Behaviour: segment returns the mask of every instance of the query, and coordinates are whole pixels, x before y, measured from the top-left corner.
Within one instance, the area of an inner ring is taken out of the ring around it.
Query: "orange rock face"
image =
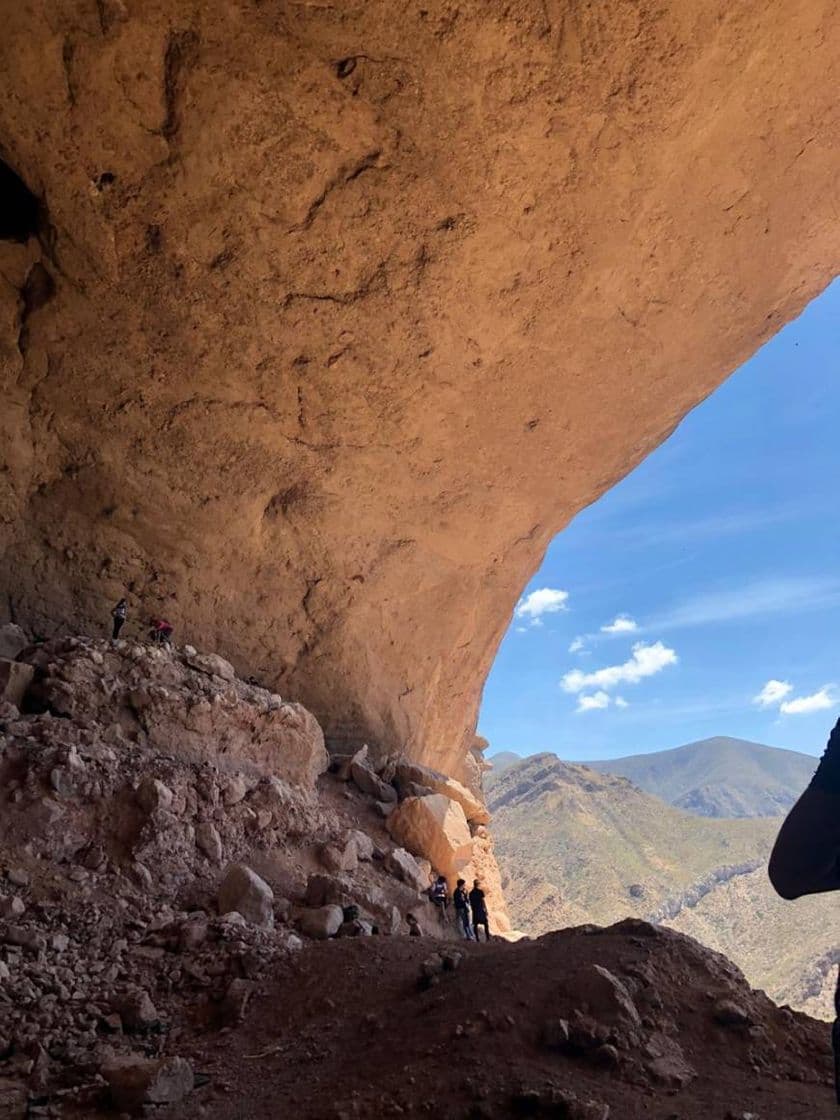
[[[0,54],[0,153],[31,193],[6,174],[0,262],[0,535],[0,592],[11,616],[47,635],[67,628],[107,633],[113,602],[129,595],[128,636],[137,636],[158,611],[175,624],[175,639],[222,652],[239,669],[312,709],[333,739],[406,754],[462,779],[483,681],[519,593],[555,532],[662,440],[682,416],[825,285],[837,269],[838,11],[822,0],[784,4],[618,0],[580,7],[555,0],[301,3],[202,3],[198,0],[35,0],[4,6]]]

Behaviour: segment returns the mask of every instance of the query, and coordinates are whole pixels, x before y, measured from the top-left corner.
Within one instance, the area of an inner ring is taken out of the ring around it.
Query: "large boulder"
[[[429,859],[435,869],[453,880],[472,860],[473,844],[469,826],[462,805],[441,794],[434,794],[426,797],[405,799],[387,818],[386,826],[392,838],[414,855]]]
[[[227,869],[219,886],[218,899],[219,913],[223,915],[232,912],[237,912],[249,922],[264,928],[273,928],[274,924],[273,901],[274,897],[272,889],[264,880],[245,864],[231,864]]]
[[[491,817],[484,802],[460,782],[431,768],[402,759],[395,767],[395,780],[400,788],[415,786],[429,789],[436,793],[442,794],[461,805],[467,821],[476,824],[487,824]]]
[[[24,696],[34,677],[34,669],[26,664],[0,657],[0,701],[6,700],[19,708]]]

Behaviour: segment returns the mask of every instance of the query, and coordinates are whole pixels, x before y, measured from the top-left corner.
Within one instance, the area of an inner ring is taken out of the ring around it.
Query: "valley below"
[[[834,982],[839,955],[836,899],[816,895],[790,904],[777,897],[769,882],[765,868],[781,817],[743,816],[732,818],[691,814],[639,788],[626,777],[609,773],[602,762],[599,770],[564,762],[549,754],[539,754],[506,766],[487,777],[488,798],[503,886],[514,926],[531,937],[550,930],[589,923],[605,926],[629,916],[659,923],[692,937],[736,962],[752,986],[764,990],[776,1002],[824,1019],[832,1018]],[[738,793],[737,769],[733,764],[729,802],[747,813],[752,805],[786,801],[777,788],[750,797]],[[671,752],[640,757],[649,766]],[[706,806],[721,803],[713,790],[705,800]],[[814,763],[805,759],[800,771]],[[686,796],[681,786],[674,796]],[[755,772],[750,773],[755,795]]]

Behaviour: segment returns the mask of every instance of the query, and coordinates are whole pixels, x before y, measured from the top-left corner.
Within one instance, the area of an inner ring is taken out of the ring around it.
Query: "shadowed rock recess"
[[[119,593],[173,619],[178,637],[231,658],[239,671],[311,708],[331,742],[408,756],[474,786],[470,749],[482,684],[518,594],[556,531],[659,444],[684,414],[830,281],[840,255],[836,191],[840,43],[836,6],[816,0],[784,4],[515,0],[397,6],[388,2],[204,4],[195,0],[38,0],[4,6],[0,56],[0,139],[4,216],[0,255],[2,597],[8,616],[44,634],[99,628]]]

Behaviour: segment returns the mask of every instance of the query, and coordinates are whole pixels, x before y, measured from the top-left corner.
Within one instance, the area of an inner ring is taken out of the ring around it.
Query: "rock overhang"
[[[0,511],[3,592],[14,616],[43,633],[106,626],[111,602],[128,590],[134,625],[162,609],[183,639],[228,655],[238,668],[312,707],[333,742],[401,752],[462,779],[484,678],[520,590],[556,531],[660,442],[686,412],[831,279],[840,255],[835,216],[838,18],[816,2],[771,12],[765,6],[610,4],[608,13],[538,3],[429,5],[398,18],[385,0],[336,8],[211,8],[189,0],[155,0],[141,8],[113,0],[86,14],[69,0],[10,10],[3,46],[0,153],[40,205],[37,236],[0,241],[0,352],[4,382]]]

